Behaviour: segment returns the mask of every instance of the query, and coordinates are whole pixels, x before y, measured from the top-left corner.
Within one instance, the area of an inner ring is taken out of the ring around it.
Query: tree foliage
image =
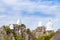
[[[9,27],[10,26],[6,26],[5,28],[6,32],[10,33],[11,31]]]
[[[56,33],[52,32],[47,35],[38,37],[38,38],[35,39],[38,40],[50,40],[55,34]]]
[[[21,24],[21,28],[22,27],[26,28],[25,24]]]
[[[18,35],[15,33],[13,33],[13,34],[15,38],[15,40],[24,40],[24,38],[23,38],[19,35]]]
[[[30,29],[27,29],[26,31],[29,36],[31,33]]]

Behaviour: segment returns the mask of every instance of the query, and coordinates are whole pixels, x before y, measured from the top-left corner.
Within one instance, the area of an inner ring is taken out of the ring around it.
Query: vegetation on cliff
[[[53,32],[49,33],[48,35],[44,35],[37,38],[34,40],[49,40],[56,34]]]
[[[22,29],[24,29],[23,33],[25,33],[26,30],[26,33],[28,37],[28,40],[50,40],[55,34],[54,32],[49,33],[48,35],[46,34],[43,35],[43,36],[40,36],[37,38],[35,37],[35,35],[33,35],[30,29],[27,29],[25,30],[24,28],[26,28],[26,26],[23,24],[20,25]],[[5,26],[4,28],[5,28],[5,30],[7,34],[0,34],[1,37],[2,37],[2,39],[4,39],[4,40],[12,40],[14,36],[14,40],[26,40],[26,39],[24,39],[25,38],[18,34],[18,35],[16,33],[10,29],[9,26]],[[12,34],[14,34],[12,35]],[[21,31],[22,32],[22,31]]]

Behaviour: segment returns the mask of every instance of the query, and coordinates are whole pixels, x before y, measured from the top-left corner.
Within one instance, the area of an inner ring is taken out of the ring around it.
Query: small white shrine
[[[47,24],[46,25],[46,31],[49,30],[53,30],[53,25],[51,21],[49,20]]]
[[[14,27],[12,23],[9,27],[11,28],[9,29],[14,29]]]
[[[39,20],[38,26],[43,26],[42,22],[40,21]]]

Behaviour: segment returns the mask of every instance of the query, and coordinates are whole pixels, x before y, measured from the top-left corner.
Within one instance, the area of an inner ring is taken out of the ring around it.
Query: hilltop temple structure
[[[53,25],[51,21],[49,20],[47,24],[46,25],[46,29],[47,27],[46,31],[51,30],[53,30]]]
[[[43,26],[42,22],[40,20],[38,23],[38,26]]]
[[[1,27],[0,30],[0,34],[5,34],[9,39],[11,36],[12,40],[15,40],[14,34],[15,32],[15,34],[20,36],[26,40],[33,40],[33,36],[37,38],[40,36],[43,36],[45,34],[50,34],[48,33],[53,32],[53,27],[52,29],[53,25],[51,21],[48,21],[45,27],[42,23],[42,21],[39,21],[38,24],[37,28],[31,32],[30,33],[31,35],[28,34],[27,31],[26,27],[23,23],[22,25],[19,19],[18,18],[17,23],[13,24],[11,24],[8,26],[12,32],[8,32],[5,30],[5,26]],[[0,36],[0,40],[3,40],[3,38],[4,37]]]
[[[53,28],[53,24],[52,24],[51,20],[49,20],[46,25],[46,33],[49,34],[50,32],[54,32]]]
[[[46,25],[46,26],[43,25],[41,20],[40,22],[39,20],[38,25],[36,29],[32,31],[33,35],[35,35],[38,39],[39,36],[43,36],[44,34],[48,34],[47,35],[51,32],[54,32],[53,27],[52,29],[53,25],[52,22],[49,20]]]
[[[12,25],[11,23],[9,27],[12,31],[14,28],[13,23]]]
[[[16,24],[20,25],[21,23],[19,19],[18,19]]]
[[[18,19],[16,24],[10,24],[9,28],[16,34],[19,35],[26,40],[28,40],[28,36],[26,32],[26,28],[24,24],[21,24],[20,20]]]
[[[46,29],[44,25],[43,25],[41,21],[38,22],[38,27],[34,30],[32,31],[33,35],[35,35],[37,39],[39,36],[43,36],[44,35],[46,30],[44,29]]]

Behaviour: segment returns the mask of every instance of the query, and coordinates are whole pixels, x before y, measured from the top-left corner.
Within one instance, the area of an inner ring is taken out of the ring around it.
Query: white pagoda
[[[51,21],[49,20],[47,24],[46,25],[46,31],[53,30],[53,25]]]
[[[20,24],[20,20],[18,18],[17,23],[18,24]]]
[[[38,26],[43,26],[42,22],[40,21],[39,20]]]

